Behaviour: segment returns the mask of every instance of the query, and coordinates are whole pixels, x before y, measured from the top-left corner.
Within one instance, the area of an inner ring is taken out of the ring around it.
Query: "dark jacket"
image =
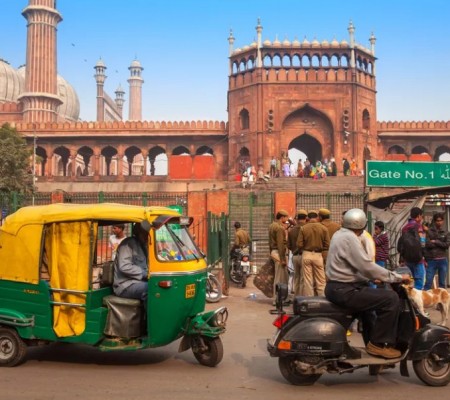
[[[425,259],[430,260],[434,259],[447,258],[448,254],[448,250],[450,243],[450,233],[443,230],[438,230],[435,225],[431,225],[427,232],[426,240],[425,253]]]

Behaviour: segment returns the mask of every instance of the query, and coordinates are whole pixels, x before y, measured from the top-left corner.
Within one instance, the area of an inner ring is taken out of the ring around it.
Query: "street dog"
[[[420,313],[425,314],[424,309],[434,307],[440,311],[441,315],[441,322],[437,325],[445,325],[448,317],[449,308],[450,304],[450,296],[446,289],[442,288],[437,288],[426,291],[419,290],[412,287],[407,287],[408,295],[418,309]]]

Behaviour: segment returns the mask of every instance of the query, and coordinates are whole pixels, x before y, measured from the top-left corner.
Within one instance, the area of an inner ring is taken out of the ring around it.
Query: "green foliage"
[[[28,147],[24,138],[22,138],[15,128],[11,128],[9,124],[4,124],[0,129],[0,193],[8,193],[13,191],[21,193],[26,193],[32,191],[33,185],[31,172],[30,159],[32,155],[32,150]]]

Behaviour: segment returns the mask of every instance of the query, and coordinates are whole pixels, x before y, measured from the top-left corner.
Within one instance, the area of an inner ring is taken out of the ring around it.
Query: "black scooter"
[[[247,279],[250,274],[250,254],[249,249],[250,248],[246,247],[241,249],[234,249],[232,256],[230,270],[230,277],[231,281],[239,285],[244,288],[246,285]]]
[[[277,284],[276,309],[270,312],[278,315],[274,323],[277,328],[275,335],[268,343],[268,350],[271,356],[279,358],[279,368],[284,378],[292,384],[304,386],[314,384],[324,372],[343,374],[368,366],[370,375],[377,375],[384,368],[392,368],[399,363],[401,376],[409,376],[406,360],[411,360],[416,374],[421,381],[430,386],[446,386],[450,381],[450,330],[446,327],[431,324],[429,319],[420,314],[407,295],[406,289],[400,284],[392,284],[392,288],[399,296],[401,309],[399,319],[397,337],[397,347],[402,353],[401,357],[394,359],[386,359],[369,355],[363,347],[358,348],[350,346],[346,333],[356,316],[347,310],[332,303],[323,297],[296,297],[293,304],[293,312],[288,313],[283,310],[283,301],[287,298],[288,289],[286,284]],[[363,325],[363,337],[368,337],[364,333]]]

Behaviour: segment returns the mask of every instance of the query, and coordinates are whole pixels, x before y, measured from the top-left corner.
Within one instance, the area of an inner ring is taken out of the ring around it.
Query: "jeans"
[[[438,273],[438,286],[441,288],[446,288],[446,282],[448,270],[448,261],[445,257],[440,259],[427,260],[428,265],[426,273],[426,279],[425,283],[424,290],[429,290],[431,288],[435,274]]]
[[[425,267],[423,262],[416,263],[406,262],[406,266],[410,269],[412,276],[414,280],[414,288],[419,290],[423,290],[424,286],[425,276]]]

